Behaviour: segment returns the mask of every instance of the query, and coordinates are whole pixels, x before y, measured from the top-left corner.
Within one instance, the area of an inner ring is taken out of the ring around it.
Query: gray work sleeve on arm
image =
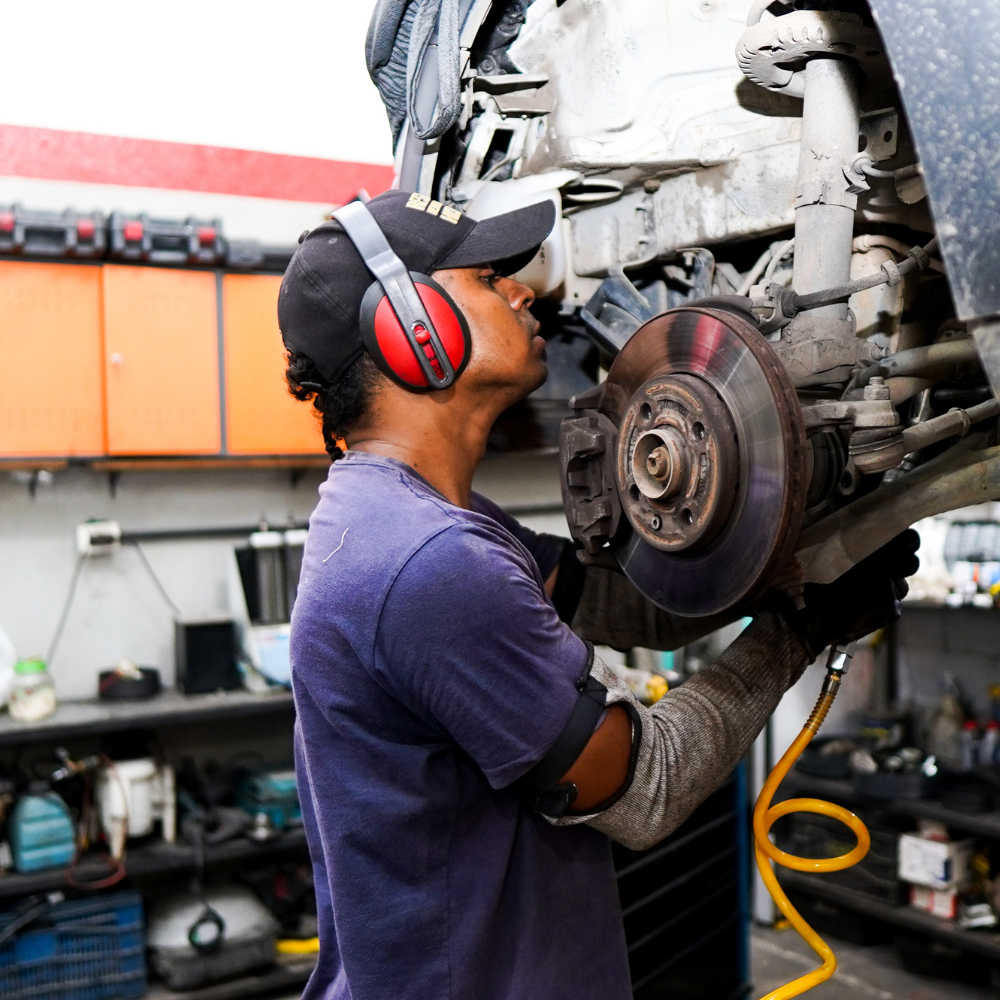
[[[607,704],[626,703],[633,721],[633,741],[638,743],[633,777],[626,791],[610,807],[598,813],[549,819],[556,825],[587,823],[632,850],[646,850],[673,831],[721,784],[747,752],[786,690],[799,678],[810,659],[803,643],[780,616],[767,612],[756,619],[712,666],[703,670],[649,708],[640,705],[619,677],[596,656],[591,676],[607,688]]]
[[[580,637],[595,643],[626,650],[637,646],[659,650],[672,650],[704,636],[742,617],[742,612],[732,610],[719,615],[700,618],[678,617],[665,612],[644,597],[623,574],[603,567],[589,566],[578,604],[570,626]]]

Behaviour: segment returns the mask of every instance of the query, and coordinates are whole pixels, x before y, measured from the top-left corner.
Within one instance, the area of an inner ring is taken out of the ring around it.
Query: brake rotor
[[[615,359],[606,380],[600,408],[618,428],[615,462],[616,487],[629,526],[619,531],[611,545],[619,564],[636,587],[659,607],[678,615],[700,617],[725,611],[760,593],[791,556],[801,524],[807,489],[804,427],[796,394],[772,348],[751,322],[734,312],[685,306],[660,315],[636,331]]]

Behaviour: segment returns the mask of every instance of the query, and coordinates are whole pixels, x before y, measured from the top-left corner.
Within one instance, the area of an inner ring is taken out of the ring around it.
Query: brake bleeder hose
[[[824,800],[809,798],[788,799],[772,807],[771,801],[779,785],[817,733],[832,705],[851,658],[844,644],[831,646],[823,686],[818,700],[805,726],[767,778],[755,805],[753,816],[756,862],[765,886],[783,915],[823,961],[819,968],[768,993],[760,1000],[785,1000],[797,996],[830,978],[838,966],[834,953],[792,905],[778,881],[770,862],[802,872],[832,872],[850,867],[865,858],[870,846],[870,834],[861,819],[843,807]],[[769,829],[780,817],[799,812],[809,812],[833,818],[848,826],[855,834],[858,842],[854,849],[843,855],[828,859],[812,859],[799,857],[778,849],[769,839]]]

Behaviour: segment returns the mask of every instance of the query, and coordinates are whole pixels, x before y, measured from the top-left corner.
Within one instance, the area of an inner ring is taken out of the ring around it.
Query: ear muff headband
[[[427,276],[409,271],[392,249],[371,213],[362,202],[352,202],[333,213],[333,217],[340,223],[376,280],[364,297],[359,318],[365,347],[381,370],[404,388],[416,391],[449,388],[464,368],[470,353],[469,331],[464,316],[442,287]]]

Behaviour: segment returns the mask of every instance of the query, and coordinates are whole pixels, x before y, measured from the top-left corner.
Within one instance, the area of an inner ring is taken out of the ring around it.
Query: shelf
[[[968,952],[972,952],[996,960],[1000,960],[1000,934],[979,930],[966,930],[951,921],[936,917],[907,905],[895,906],[875,899],[855,890],[826,882],[821,877],[779,870],[779,881],[786,890],[795,890],[841,906],[845,908],[948,943]]]
[[[967,611],[978,613],[996,613],[998,609],[994,606],[981,607],[971,604],[965,604],[954,606],[939,602],[921,601],[904,601],[901,606],[904,613],[908,611],[933,612],[948,611],[946,612]]]
[[[199,457],[103,459],[91,462],[90,466],[93,471],[102,472],[214,471],[252,469],[327,469],[331,463],[329,456],[303,455],[301,456],[254,457],[246,456],[197,458]]]
[[[195,868],[196,857],[194,848],[186,843],[169,844],[160,839],[128,850],[125,859],[126,875],[133,880],[190,871]],[[306,837],[303,828],[289,830],[272,840],[260,843],[241,837],[216,845],[206,845],[204,862],[206,867],[235,862],[252,862],[306,847]],[[23,874],[13,872],[0,876],[0,898],[11,898],[66,888],[66,868]],[[108,869],[104,862],[94,859],[85,861],[76,869],[77,882],[93,881],[108,875]]]
[[[991,812],[976,814],[965,814],[947,808],[932,800],[896,800],[891,803],[891,809],[895,814],[937,820],[949,826],[975,834],[1000,838],[1000,812]]]
[[[1000,811],[975,814],[967,814],[948,809],[935,800],[925,799],[898,799],[885,801],[861,798],[855,791],[850,781],[818,778],[792,771],[781,785],[779,801],[804,794],[820,797],[827,797],[846,805],[879,809],[898,815],[937,820],[951,827],[979,835],[1000,838]]]
[[[60,703],[55,713],[47,718],[35,723],[18,722],[7,715],[0,716],[0,746],[59,739],[99,732],[243,717],[268,713],[290,712],[294,709],[291,691],[275,690],[262,695],[244,691],[233,691],[199,695],[186,695],[171,689],[147,700],[125,701],[106,701],[94,700]]]
[[[40,458],[35,459],[29,458],[0,460],[0,472],[33,471],[39,471],[56,472],[65,470],[68,466],[68,460]]]
[[[251,975],[189,991],[175,992],[168,989],[161,983],[153,983],[142,1000],[236,1000],[286,990],[296,990],[305,984],[316,965],[316,957],[298,958],[293,962],[284,962]]]
[[[811,794],[818,796],[833,796],[846,802],[861,802],[860,798],[855,791],[851,781],[843,779],[835,779],[815,777],[793,769],[786,777],[779,787],[780,795],[775,796],[779,801],[783,798],[793,797],[793,794],[782,794],[791,789],[795,796],[807,790]]]

